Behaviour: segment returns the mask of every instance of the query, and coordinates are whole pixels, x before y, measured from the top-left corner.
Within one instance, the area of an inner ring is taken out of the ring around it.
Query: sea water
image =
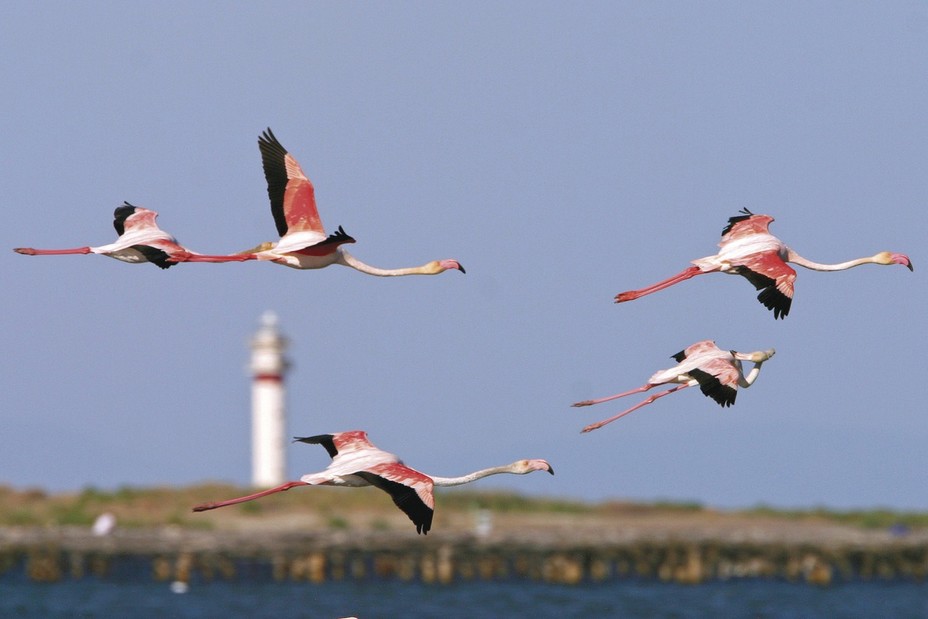
[[[227,617],[390,618],[528,618],[615,617],[696,618],[700,617],[751,618],[928,618],[928,584],[908,582],[847,582],[826,587],[767,580],[743,580],[707,583],[691,586],[632,580],[576,585],[555,585],[528,581],[468,582],[445,585],[428,585],[395,581],[307,583],[260,581],[212,582],[194,583],[185,589],[162,582],[117,582],[88,579],[41,583],[0,576],[0,617],[55,618],[62,617],[160,617],[183,618]]]

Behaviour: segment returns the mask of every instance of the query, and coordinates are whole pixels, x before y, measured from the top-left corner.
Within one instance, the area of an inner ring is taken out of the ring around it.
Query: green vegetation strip
[[[179,488],[146,488],[122,487],[112,491],[89,488],[77,493],[50,494],[36,489],[19,490],[0,485],[0,526],[90,526],[99,514],[109,511],[117,516],[120,526],[128,528],[170,525],[202,529],[212,527],[210,520],[191,512],[192,505],[240,495],[248,489],[229,485],[208,484]],[[515,493],[495,491],[445,490],[437,494],[438,509],[447,516],[483,509],[502,514],[508,513],[555,514],[587,516],[627,516],[692,515],[722,513],[788,521],[813,521],[850,526],[868,530],[895,527],[914,529],[928,528],[928,513],[895,511],[886,509],[832,510],[820,507],[808,509],[779,509],[763,505],[743,510],[717,511],[692,501],[658,501],[650,503],[615,501],[596,503],[544,497],[531,497]],[[278,516],[311,513],[319,514],[334,528],[346,528],[345,516],[355,510],[395,516],[392,502],[382,493],[374,489],[351,490],[331,488],[314,488],[310,491],[297,489],[278,496],[229,508],[242,517]]]

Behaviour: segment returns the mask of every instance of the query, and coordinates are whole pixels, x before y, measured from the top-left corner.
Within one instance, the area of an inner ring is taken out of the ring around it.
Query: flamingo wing
[[[173,236],[161,229],[156,222],[158,216],[157,212],[126,202],[115,209],[113,225],[119,236],[114,243],[94,248],[95,252],[111,255],[115,257],[129,249],[137,251],[145,261],[150,262],[163,269],[171,267],[184,259],[188,252],[176,242]],[[141,262],[134,258],[131,262]]]
[[[418,533],[426,535],[431,528],[434,511],[433,482],[431,478],[426,475],[399,463],[386,463],[371,467],[365,471],[355,473],[372,485],[388,493],[397,507],[405,513],[415,525]]]
[[[756,289],[761,291],[757,298],[766,307],[774,312],[775,318],[786,317],[789,312],[793,295],[796,271],[783,261],[778,252],[774,251],[755,253],[732,268],[734,272],[743,276],[754,285]]]
[[[672,358],[680,364],[686,359],[692,358],[697,356],[716,355],[723,352],[717,346],[713,340],[701,340],[689,346],[683,350],[673,355]]]
[[[434,510],[433,481],[426,475],[402,464],[397,457],[381,450],[372,444],[364,431],[350,431],[338,433],[318,435],[310,437],[294,437],[295,441],[322,445],[334,461],[327,470],[328,475],[354,475],[389,494],[398,508],[404,512],[416,526],[418,533],[427,534],[430,529]]]
[[[697,356],[714,356],[724,352],[717,346],[713,340],[701,340],[687,347],[684,351],[684,356],[687,358],[691,358]]]
[[[324,229],[317,210],[313,185],[303,172],[299,164],[280,143],[269,128],[259,138],[258,142],[262,157],[262,162],[267,184],[272,213],[278,233],[282,237],[288,233],[309,230],[324,234]]]
[[[294,441],[312,444],[320,444],[325,448],[330,457],[334,459],[340,455],[344,455],[351,452],[364,451],[380,451],[377,447],[372,444],[364,431],[357,430],[337,433],[319,435],[308,437],[294,437]]]
[[[131,247],[141,253],[147,261],[154,264],[162,269],[167,269],[177,264],[164,249],[161,249],[153,245],[140,245],[134,245]]]
[[[324,256],[333,253],[339,245],[347,243],[354,243],[355,239],[346,233],[340,225],[337,230],[320,242],[293,251],[296,253],[312,256]]]
[[[728,223],[722,232],[722,237],[720,245],[735,239],[757,234],[769,234],[768,228],[770,223],[774,221],[773,217],[766,215],[757,215],[746,209],[739,211],[744,214],[729,218]]]
[[[698,368],[689,371],[688,375],[697,381],[703,394],[717,402],[721,407],[727,407],[734,404],[737,393],[738,370],[730,362],[720,359],[715,359]]]
[[[124,202],[125,203],[114,210],[114,220],[113,225],[119,236],[123,236],[127,231],[142,231],[146,229],[159,229],[156,222],[157,212]]]

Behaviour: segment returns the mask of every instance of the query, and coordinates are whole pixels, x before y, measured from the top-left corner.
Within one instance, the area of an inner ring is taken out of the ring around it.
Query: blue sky
[[[69,247],[113,241],[112,210],[125,200],[156,210],[161,226],[198,251],[220,254],[276,238],[255,140],[269,125],[314,182],[321,215],[329,231],[340,225],[358,241],[351,253],[379,267],[413,266],[438,258],[458,258],[468,272],[381,280],[340,267],[301,272],[266,263],[181,265],[166,271],[95,256],[27,257],[3,250],[0,484],[60,490],[225,481],[246,484],[250,476],[248,342],[264,310],[273,309],[290,339],[289,430],[294,436],[364,428],[377,445],[427,473],[454,475],[524,457],[546,457],[558,475],[490,479],[480,485],[566,498],[695,500],[718,507],[770,505],[928,509],[925,395],[928,102],[928,8],[921,2],[407,3],[78,3],[5,4],[0,26],[2,100],[0,246]],[[866,266],[834,275],[800,270],[790,318],[775,322],[742,278],[708,275],[619,307],[611,297],[676,273],[692,259],[713,254],[726,219],[745,207],[777,218],[770,231],[813,261],[838,262],[887,250],[908,253],[917,269]],[[587,436],[581,427],[618,411],[625,402],[572,410],[569,403],[637,387],[681,349],[702,338],[739,351],[776,347],[777,354],[732,409],[722,409],[693,389],[675,394]],[[325,467],[325,452],[298,444],[288,448],[291,476]]]

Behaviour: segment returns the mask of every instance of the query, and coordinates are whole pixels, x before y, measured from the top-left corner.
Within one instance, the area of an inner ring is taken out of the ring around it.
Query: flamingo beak
[[[439,261],[439,265],[443,270],[447,270],[454,269],[461,271],[462,273],[466,273],[464,267],[457,261],[452,259],[448,259]]]
[[[897,264],[901,264],[907,267],[910,271],[914,271],[914,268],[909,258],[904,254],[891,254],[891,261]]]
[[[532,460],[526,460],[525,463],[527,466],[527,472],[536,471],[545,471],[554,476],[554,471],[552,466],[544,459],[534,459]]]

